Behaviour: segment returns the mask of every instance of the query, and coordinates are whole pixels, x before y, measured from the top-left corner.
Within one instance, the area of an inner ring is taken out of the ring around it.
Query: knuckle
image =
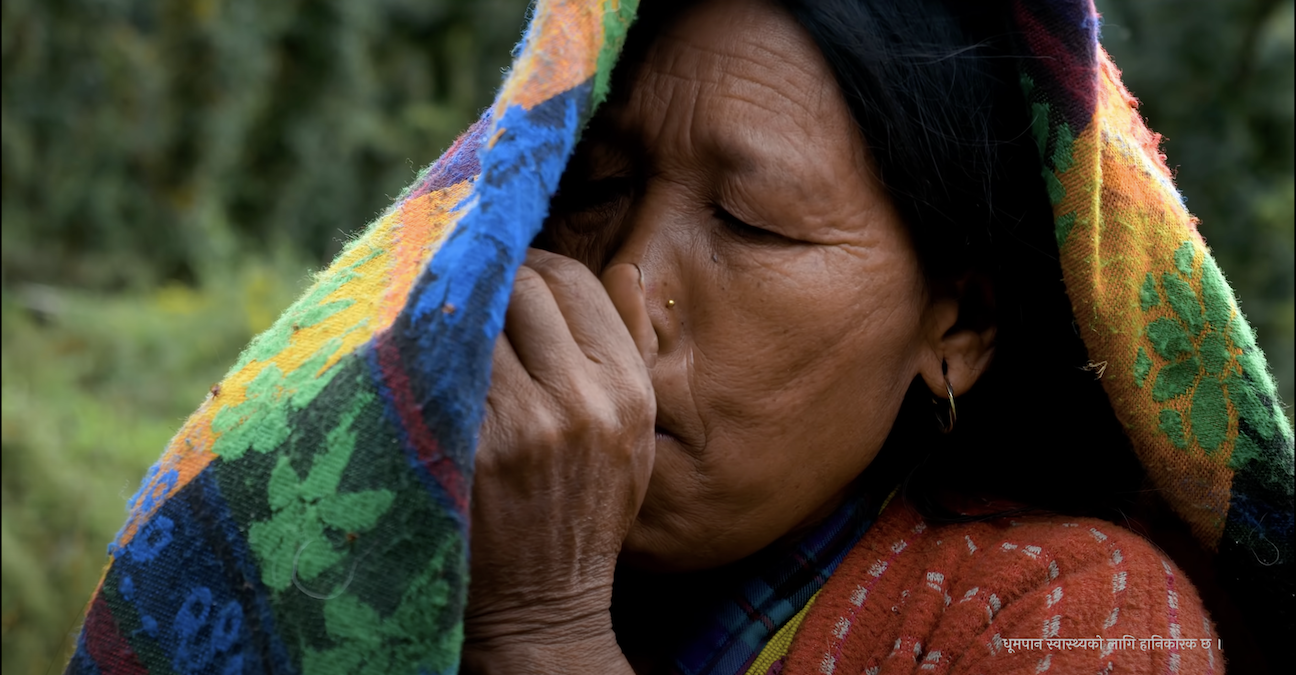
[[[631,391],[630,396],[634,405],[641,408],[645,408],[649,410],[655,415],[656,400],[656,395],[650,378],[646,372],[641,372],[631,379],[630,386]]]
[[[617,409],[607,401],[601,401],[591,409],[592,427],[604,438],[617,436],[623,427],[621,417]]]
[[[569,257],[546,251],[534,250],[529,255],[526,265],[545,271],[568,272],[577,269],[584,269],[584,265]]]
[[[508,449],[513,443],[512,424],[495,410],[490,410],[485,418],[478,440],[474,458],[475,472],[479,475],[491,476],[496,474],[506,460]]]
[[[615,388],[615,398],[629,415],[635,415],[644,414],[650,417],[655,417],[656,409],[656,396],[650,379],[646,373],[631,372],[618,379]]]
[[[535,270],[527,266],[519,267],[515,277],[513,292],[514,297],[522,296],[538,292],[544,289],[547,285],[545,279]]]
[[[529,428],[527,435],[529,440],[528,445],[535,449],[543,449],[548,450],[562,447],[565,435],[562,422],[551,412],[546,409],[537,413]]]
[[[569,422],[571,433],[573,437],[583,443],[598,445],[605,441],[614,431],[616,427],[615,416],[610,414],[602,403],[588,402],[570,411]]]
[[[552,286],[559,286],[572,289],[584,287],[591,281],[596,281],[591,271],[583,264],[573,259],[551,254],[528,264]]]
[[[474,459],[474,475],[480,480],[492,477],[498,474],[502,466],[500,446],[489,439],[483,438],[478,444]]]

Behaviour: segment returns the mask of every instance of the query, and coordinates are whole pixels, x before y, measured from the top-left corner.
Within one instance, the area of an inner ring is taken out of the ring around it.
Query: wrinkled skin
[[[956,396],[970,389],[993,355],[993,329],[969,330],[959,324],[958,284],[936,289],[925,282],[905,227],[870,167],[867,150],[826,62],[793,18],[771,3],[710,0],[687,10],[660,34],[634,69],[624,94],[599,112],[572,162],[545,232],[546,251],[533,251],[519,275],[497,351],[474,488],[472,560],[464,667],[484,672],[631,672],[613,636],[608,611],[616,563],[660,570],[704,570],[738,560],[829,514],[880,450],[915,377],[944,399],[947,378]]]

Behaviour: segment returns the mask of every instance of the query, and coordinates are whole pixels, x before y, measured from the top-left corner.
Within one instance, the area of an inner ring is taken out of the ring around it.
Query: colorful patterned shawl
[[[251,345],[174,438],[135,496],[87,615],[69,671],[81,673],[444,673],[457,671],[466,583],[466,523],[475,437],[482,416],[494,338],[500,331],[514,273],[542,220],[584,123],[607,93],[610,74],[636,9],[634,0],[539,0],[521,50],[493,106],[321,275],[307,293]],[[1097,39],[1097,18],[1090,0],[1019,0],[1015,14],[1034,54],[1022,72],[1052,202],[1066,285],[1092,361],[1106,365],[1102,383],[1148,474],[1216,562],[1226,587],[1238,598],[1292,598],[1293,439],[1261,353],[1231,291],[1172,183],[1166,164]]]

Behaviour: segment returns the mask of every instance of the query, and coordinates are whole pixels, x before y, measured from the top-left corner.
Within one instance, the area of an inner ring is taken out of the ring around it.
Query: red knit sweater
[[[930,526],[907,507],[892,505],[834,573],[810,609],[782,664],[782,675],[818,674],[963,673],[1222,673],[1224,662],[1214,629],[1193,587],[1173,563],[1143,538],[1109,522],[1060,516],[1028,516],[968,524]],[[1100,638],[1103,646],[1096,645],[1049,648],[1049,638]],[[1040,648],[1009,648],[1008,638],[1040,638]],[[1197,638],[1190,649],[1186,643],[1142,643],[1155,635],[1164,638]],[[1107,638],[1134,637],[1133,647],[1117,648]]]

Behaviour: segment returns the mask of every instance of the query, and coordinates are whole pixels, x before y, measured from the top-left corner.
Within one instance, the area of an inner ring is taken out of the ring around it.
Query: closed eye
[[[736,237],[756,243],[772,244],[781,243],[801,243],[781,234],[749,224],[719,205],[714,206],[715,215],[726,227]]]

